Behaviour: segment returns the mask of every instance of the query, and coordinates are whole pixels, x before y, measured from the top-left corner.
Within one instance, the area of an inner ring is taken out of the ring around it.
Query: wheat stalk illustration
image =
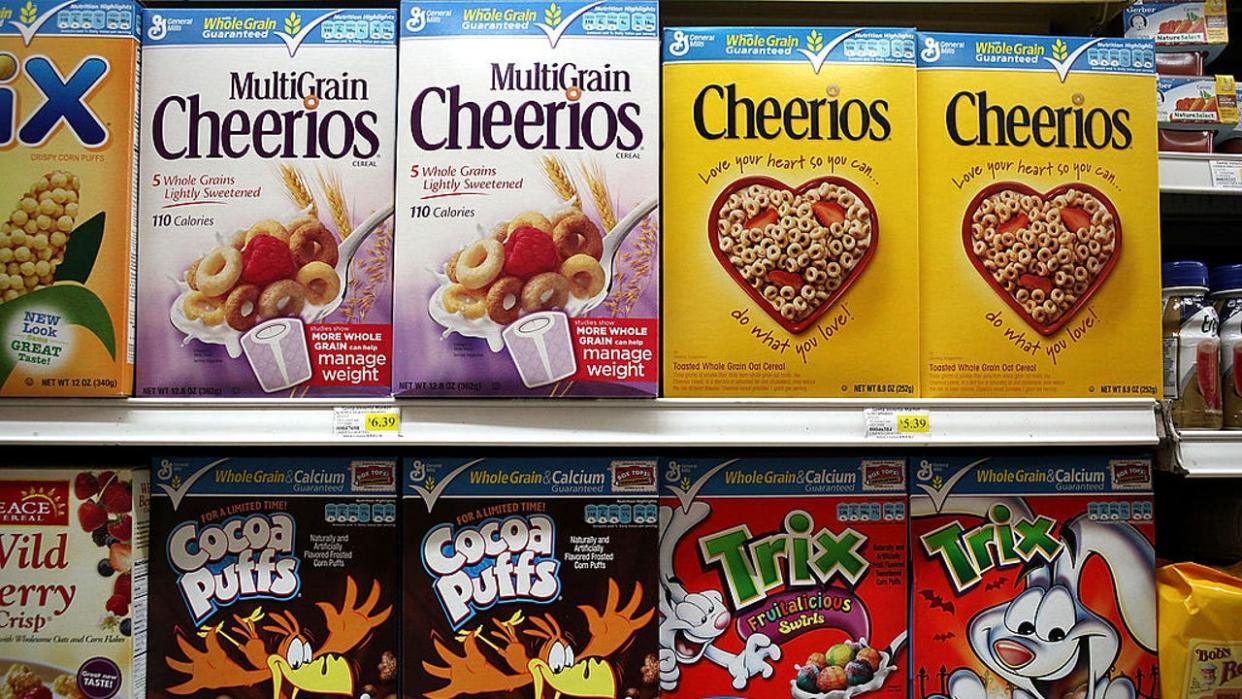
[[[547,183],[554,193],[562,200],[567,202],[575,199],[578,195],[577,190],[564,163],[554,156],[542,156],[542,162],[545,172]]]
[[[334,223],[338,231],[339,238],[343,240],[353,233],[350,213],[344,195],[343,189],[339,175],[334,170],[318,170],[317,175],[320,187],[324,194]]]
[[[604,234],[610,232],[615,228],[617,221],[607,187],[605,175],[598,162],[592,161],[589,165],[584,163],[581,166],[582,174],[588,185],[589,191],[605,229]]]
[[[288,197],[298,209],[309,209],[309,213],[313,216],[318,217],[318,210],[313,196],[301,172],[295,167],[286,163],[281,163],[279,167],[281,178]]]

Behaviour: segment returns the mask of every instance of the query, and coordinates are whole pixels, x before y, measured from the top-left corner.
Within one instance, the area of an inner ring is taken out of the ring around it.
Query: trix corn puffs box
[[[0,698],[9,699],[130,699],[144,696],[147,552],[147,524],[149,485],[146,470],[30,469],[0,468],[0,615]]]
[[[1150,458],[1060,454],[991,457],[953,453],[913,462],[911,475],[912,641],[912,697],[1013,697],[1017,699],[1046,699],[1157,696],[1156,607]]]
[[[398,577],[392,562],[396,554],[396,461],[383,459],[198,457],[153,459],[152,546],[163,553],[153,557],[149,598],[162,619],[150,629],[148,695],[155,698],[188,697],[203,699],[277,699],[300,696],[389,697],[397,693]]]
[[[663,697],[719,697],[829,699],[864,696],[905,699],[907,686],[907,612],[905,459],[765,458],[720,459],[706,458],[662,462],[660,569],[661,575],[660,678]]]
[[[551,699],[577,697],[652,699],[658,696],[656,571],[650,557],[657,544],[656,461],[644,458],[613,459],[598,457],[429,458],[406,461],[404,480],[404,610],[416,623],[404,625],[403,692],[409,698]]]

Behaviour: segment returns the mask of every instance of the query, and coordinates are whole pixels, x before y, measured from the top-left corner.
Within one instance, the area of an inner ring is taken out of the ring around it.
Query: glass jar
[[[1211,275],[1211,291],[1210,298],[1216,309],[1219,320],[1218,333],[1220,344],[1220,370],[1222,391],[1223,428],[1228,429],[1242,429],[1242,374],[1237,370],[1242,369],[1242,263],[1213,268]]]
[[[1221,429],[1222,421],[1218,320],[1216,308],[1207,301],[1208,275],[1206,266],[1199,261],[1166,262],[1162,268],[1163,290],[1164,396],[1174,425],[1180,428]]]

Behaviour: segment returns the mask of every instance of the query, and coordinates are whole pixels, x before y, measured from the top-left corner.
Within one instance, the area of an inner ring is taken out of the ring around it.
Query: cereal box
[[[1149,457],[1088,454],[983,455],[950,453],[913,461],[911,473],[912,644],[912,697],[989,697],[1041,699],[1159,696],[1157,675],[1152,464]]]
[[[1222,52],[1229,42],[1227,0],[1207,0],[1202,2],[1139,2],[1124,8],[1123,21],[1126,38],[1153,39],[1158,50],[1176,52],[1197,51],[1206,53],[1206,61],[1210,62]]]
[[[405,301],[396,317],[395,392],[402,395],[553,397],[570,396],[652,397],[658,390],[659,225],[655,213],[659,172],[658,14],[655,0],[540,2],[509,0],[403,2],[397,191],[396,294]]]
[[[131,394],[133,378],[133,254],[135,221],[136,135],[139,6],[127,0],[50,2],[0,0],[0,199],[0,366],[0,396],[114,396]]]
[[[145,14],[140,240],[143,261],[140,270],[138,395],[158,397],[276,397],[389,395],[391,379],[391,301],[390,268],[396,53],[395,10],[261,9],[156,9]]]
[[[145,696],[147,536],[149,480],[145,469],[0,468],[0,589],[0,698],[19,699],[133,699]]]
[[[663,697],[703,697],[839,699],[850,697],[905,699],[907,692],[907,589],[905,460],[876,458],[700,458],[662,461],[660,570],[661,574],[660,675]]]
[[[664,211],[666,257],[674,263],[665,279],[665,393],[670,396],[851,397],[909,397],[918,395],[918,274],[916,197],[915,36],[911,30],[807,27],[666,29],[664,47],[664,200],[671,203]]]
[[[417,698],[546,699],[592,696],[605,699],[652,699],[659,696],[657,645],[657,573],[649,558],[657,548],[656,463],[654,459],[562,456],[461,458],[431,456],[404,462],[404,610],[420,623],[404,625],[403,695]]]
[[[1159,397],[1161,383],[1159,201],[1152,45],[1149,41],[1000,35],[919,34],[919,188],[922,319],[922,387],[927,397]]]
[[[163,553],[153,558],[149,596],[161,620],[150,629],[149,696],[166,699],[171,697],[261,699],[315,695],[390,697],[397,693],[398,572],[391,562],[398,552],[395,460],[310,457],[264,458],[169,458],[153,458],[152,542]]]

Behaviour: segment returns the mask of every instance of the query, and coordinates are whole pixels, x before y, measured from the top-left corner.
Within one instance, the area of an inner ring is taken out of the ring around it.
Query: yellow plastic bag
[[[1219,570],[1192,563],[1178,563],[1159,567],[1157,574],[1159,601],[1159,656],[1162,699],[1236,699],[1242,695],[1242,580]]]

